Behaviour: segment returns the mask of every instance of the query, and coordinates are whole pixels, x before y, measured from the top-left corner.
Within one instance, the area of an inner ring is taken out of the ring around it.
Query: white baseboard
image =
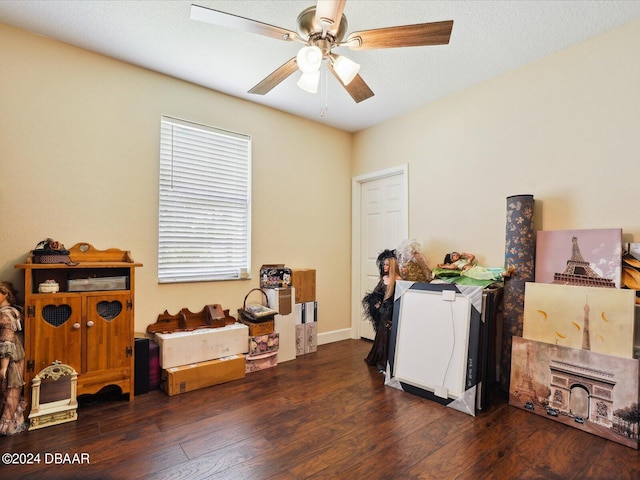
[[[351,336],[352,328],[337,330],[329,332],[320,333],[318,334],[317,343],[319,345],[327,344],[352,338]]]

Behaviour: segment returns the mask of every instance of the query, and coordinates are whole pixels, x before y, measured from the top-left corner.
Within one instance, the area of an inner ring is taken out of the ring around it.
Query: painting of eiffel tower
[[[615,288],[615,284],[612,278],[604,278],[595,272],[588,262],[584,260],[579,248],[578,239],[575,235],[572,239],[572,253],[571,258],[567,260],[564,272],[560,273],[558,272],[554,274],[554,279],[552,283],[556,284]]]
[[[590,230],[543,231],[537,232],[535,281],[539,283],[550,283],[566,285],[611,288],[619,288],[621,282],[622,260],[622,229],[594,229]]]
[[[635,292],[628,289],[607,288],[536,283],[526,283],[523,317],[523,337],[529,339],[572,348],[628,358],[633,358],[635,302]]]
[[[552,421],[566,425],[636,449],[640,447],[638,436],[639,422],[637,416],[630,416],[626,412],[637,411],[640,370],[640,363],[637,359],[621,357],[536,341],[514,336],[512,346],[512,360],[509,397],[510,405]],[[538,396],[537,401],[531,401],[531,394],[534,390]],[[607,289],[595,289],[605,294],[612,291]]]
[[[531,363],[529,346],[527,344],[526,355],[526,359],[521,379],[516,386],[511,388],[511,395],[518,399],[520,401],[527,404],[531,409],[531,405],[540,404],[533,381],[533,378],[531,372]]]

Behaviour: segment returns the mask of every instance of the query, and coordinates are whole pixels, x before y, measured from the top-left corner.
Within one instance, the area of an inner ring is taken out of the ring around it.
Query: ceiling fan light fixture
[[[320,79],[320,71],[318,70],[314,72],[303,72],[300,78],[297,83],[300,88],[305,91],[313,94],[317,93]]]
[[[332,56],[333,63],[333,67],[336,73],[345,86],[347,85],[355,78],[359,71],[360,65],[346,57],[338,55],[334,55],[336,56]]]
[[[298,67],[303,73],[309,73],[318,72],[320,68],[323,56],[322,51],[318,46],[305,46],[300,49],[297,55],[296,59]]]
[[[297,32],[251,19],[196,5],[191,5],[191,19],[205,22],[227,28],[234,28],[286,41],[296,41],[304,44],[297,54],[268,75],[247,92],[251,94],[263,95],[270,91],[299,69],[303,73],[298,82],[299,86],[309,92],[317,93],[319,82],[319,72],[325,59],[329,62],[326,66],[357,104],[375,95],[358,73],[360,66],[351,60],[332,53],[333,48],[347,47],[353,50],[366,50],[437,45],[445,45],[449,43],[453,26],[453,20],[394,26],[353,32],[345,38],[348,28],[347,20],[343,12],[347,0],[316,0],[316,5],[308,7],[297,16]]]

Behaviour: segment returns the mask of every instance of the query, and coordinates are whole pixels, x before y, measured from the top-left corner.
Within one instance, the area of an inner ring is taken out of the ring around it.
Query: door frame
[[[351,278],[352,282],[351,289],[352,305],[351,318],[351,339],[360,339],[361,300],[359,297],[361,278],[360,264],[361,246],[361,216],[362,212],[361,205],[362,185],[368,182],[392,176],[399,175],[403,175],[404,190],[405,216],[404,220],[405,230],[403,238],[408,238],[409,229],[408,225],[409,213],[408,164],[404,164],[398,166],[358,176],[352,178],[352,229]]]

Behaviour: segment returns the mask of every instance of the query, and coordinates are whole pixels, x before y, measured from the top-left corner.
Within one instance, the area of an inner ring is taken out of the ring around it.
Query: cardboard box
[[[297,356],[304,355],[305,353],[305,345],[306,331],[305,324],[295,324],[295,347]]]
[[[267,265],[262,265],[260,272],[260,288],[269,288],[286,287],[291,285],[291,269],[285,267],[284,264],[271,264]]]
[[[271,309],[275,310],[282,315],[289,315],[292,311],[294,289],[290,287],[279,287],[277,288],[269,288],[265,289],[266,295],[267,293],[268,304]]]
[[[294,311],[295,323],[296,325],[304,323],[303,321],[304,315],[303,313],[304,309],[304,304],[302,303],[295,303],[294,306]]]
[[[275,330],[279,335],[279,346],[277,358],[278,363],[294,360],[296,357],[296,344],[295,321],[295,316],[293,313],[288,315],[276,315],[275,320]]]
[[[305,331],[305,343],[304,348],[305,354],[312,353],[317,351],[317,322],[311,323],[304,323]]]
[[[317,323],[313,323],[295,324],[296,355],[301,355],[316,352],[317,350]]]
[[[317,351],[317,302],[308,302],[295,304],[294,313],[295,343],[296,355],[300,355],[308,353],[312,353]]]
[[[302,303],[316,300],[316,273],[315,269],[291,269],[291,284],[295,289],[295,303]]]
[[[302,314],[302,323],[313,323],[318,321],[317,312],[317,302],[313,301],[309,301],[302,304],[303,305]]]
[[[248,352],[248,344],[249,328],[240,322],[223,327],[198,329],[188,332],[156,333],[156,341],[160,348],[160,365],[164,369],[206,361],[237,354],[242,354]]]
[[[257,336],[262,335],[269,334],[274,332],[274,320],[270,320],[265,322],[255,323],[244,319],[240,319],[241,323],[247,326],[249,336]]]
[[[305,354],[305,339],[306,333],[305,326],[303,322],[304,314],[304,303],[296,303],[294,306],[294,316],[295,338],[295,351],[297,356]]]
[[[279,348],[279,335],[276,331],[272,333],[256,336],[250,336],[249,339],[248,355],[253,356],[260,355],[271,352],[277,352]]]
[[[245,377],[245,359],[244,355],[234,355],[217,359],[199,363],[165,369],[162,372],[161,385],[164,392],[171,396],[239,379]]]
[[[277,352],[270,352],[265,354],[256,356],[247,356],[246,361],[245,372],[250,373],[269,368],[275,367],[277,364]]]

